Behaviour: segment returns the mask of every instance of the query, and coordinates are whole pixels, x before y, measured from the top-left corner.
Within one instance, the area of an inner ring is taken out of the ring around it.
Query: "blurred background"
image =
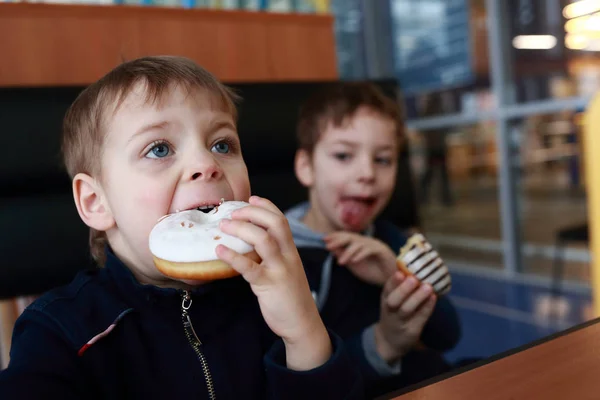
[[[58,139],[62,115],[80,90],[122,60],[148,54],[176,54],[192,57],[242,94],[240,131],[254,191],[272,198],[283,209],[305,198],[293,175],[294,129],[297,106],[316,87],[337,80],[373,80],[398,101],[406,116],[407,144],[402,160],[397,192],[387,213],[402,229],[421,229],[451,267],[454,285],[451,297],[460,313],[464,328],[462,342],[447,355],[451,359],[492,356],[591,319],[591,279],[586,180],[582,128],[587,105],[600,86],[600,0],[265,0],[247,1],[163,0],[67,1],[0,2],[0,117],[5,155],[0,164],[0,251],[5,254],[0,269],[0,296],[5,315],[17,315],[27,301],[23,299],[68,281],[88,261],[86,229],[79,221],[71,201],[69,182],[60,166]],[[4,357],[11,325],[7,317],[3,323]],[[24,221],[42,221],[25,230],[11,229]]]

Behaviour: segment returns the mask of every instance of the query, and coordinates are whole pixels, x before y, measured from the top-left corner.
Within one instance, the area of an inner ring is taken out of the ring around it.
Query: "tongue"
[[[365,202],[356,200],[343,200],[341,203],[341,216],[342,222],[346,225],[351,229],[356,230],[361,229],[369,215],[370,209],[371,207],[366,204]]]

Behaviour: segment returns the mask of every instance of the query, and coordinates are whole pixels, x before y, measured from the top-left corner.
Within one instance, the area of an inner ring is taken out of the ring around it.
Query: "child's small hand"
[[[221,231],[240,238],[253,246],[262,260],[260,264],[222,245],[217,247],[217,255],[239,272],[250,285],[258,300],[263,317],[272,331],[283,339],[286,349],[287,364],[290,369],[305,370],[315,368],[325,363],[331,355],[331,342],[311,294],[306,276],[286,218],[282,212],[272,203],[266,199],[254,196],[249,199],[250,205],[236,211],[232,215],[232,220],[222,220]]]
[[[324,239],[327,249],[335,254],[338,264],[347,266],[354,275],[366,282],[383,286],[390,276],[397,272],[396,256],[386,244],[377,239],[355,233],[347,232],[337,232],[327,235]]]
[[[437,299],[430,285],[421,284],[413,277],[406,278],[398,271],[385,284],[381,300],[380,320],[375,327],[375,339],[377,350],[381,357],[390,363],[398,360],[412,348],[417,345],[424,326],[434,310]]]

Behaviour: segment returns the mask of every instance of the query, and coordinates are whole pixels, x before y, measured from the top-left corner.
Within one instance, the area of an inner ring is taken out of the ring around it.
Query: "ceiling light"
[[[568,19],[576,18],[581,16],[595,12],[600,10],[600,2],[597,0],[580,0],[564,7],[563,12],[564,17]]]
[[[577,34],[567,34],[565,38],[565,47],[572,50],[583,50],[588,46],[590,42],[590,38],[585,35]]]
[[[557,44],[557,40],[555,36],[551,35],[519,35],[514,38],[512,42],[514,48],[519,49],[526,49],[545,50],[554,48]]]

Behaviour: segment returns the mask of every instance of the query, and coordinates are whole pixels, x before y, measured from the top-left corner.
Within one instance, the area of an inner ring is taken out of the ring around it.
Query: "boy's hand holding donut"
[[[423,329],[434,309],[437,299],[432,287],[428,284],[422,284],[413,276],[406,277],[398,271],[388,279],[384,287],[381,298],[380,320],[375,326],[375,341],[377,350],[380,356],[389,363],[397,361],[416,345],[421,335]]]
[[[218,246],[216,250],[218,257],[229,264],[240,273],[249,284],[257,297],[263,317],[272,331],[283,339],[285,345],[288,369],[307,370],[315,368],[325,363],[331,355],[331,341],[310,292],[308,282],[286,218],[280,210],[267,199],[254,196],[249,199],[250,206],[234,211],[231,220],[222,220],[220,227],[223,232],[235,236],[252,245],[263,261],[259,263],[222,245]]]

